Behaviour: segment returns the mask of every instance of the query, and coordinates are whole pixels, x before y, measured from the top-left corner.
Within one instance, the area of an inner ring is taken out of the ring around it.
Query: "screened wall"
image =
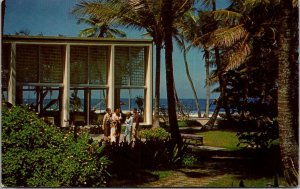
[[[23,104],[29,106],[42,117],[54,117],[54,121],[56,125],[65,126],[77,122],[82,125],[98,124],[99,116],[104,114],[106,107],[114,108],[121,108],[125,114],[133,108],[139,109],[143,124],[152,124],[152,42],[149,40],[115,40],[93,39],[71,38],[37,37],[4,36],[2,50],[2,98],[13,104]],[[137,98],[144,103],[134,103]]]

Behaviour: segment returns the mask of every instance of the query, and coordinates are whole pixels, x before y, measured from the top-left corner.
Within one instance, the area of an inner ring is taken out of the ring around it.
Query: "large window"
[[[145,48],[143,47],[116,47],[115,52],[115,85],[128,86],[140,86],[140,87],[145,85]]]
[[[9,77],[9,68],[11,57],[10,59],[11,53],[11,45],[9,44],[3,44],[2,47],[3,47],[2,54],[2,61],[1,65],[2,71],[2,89],[7,89]]]
[[[22,83],[62,83],[63,71],[65,49],[63,45],[56,46],[58,45],[16,45],[16,68],[17,72],[16,79],[17,77],[17,82]]]
[[[107,81],[107,63],[108,65],[107,47],[97,46],[70,46],[70,63],[71,71],[70,84],[87,84],[102,85],[106,85]]]

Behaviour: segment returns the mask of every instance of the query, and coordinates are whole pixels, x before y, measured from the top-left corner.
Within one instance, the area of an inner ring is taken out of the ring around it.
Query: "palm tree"
[[[232,23],[230,27],[222,27],[209,34],[210,43],[214,46],[223,47],[225,52],[223,56],[227,61],[227,65],[222,69],[225,71],[239,67],[247,58],[250,54],[252,49],[251,39],[256,38],[256,40],[263,39],[267,33],[266,31],[273,31],[273,42],[277,52],[278,72],[278,118],[280,146],[285,178],[291,186],[298,186],[298,162],[299,158],[298,153],[298,144],[296,140],[294,129],[294,124],[299,122],[294,120],[296,112],[293,112],[293,102],[290,98],[299,94],[292,85],[295,81],[293,73],[298,73],[291,70],[297,66],[297,60],[293,57],[297,56],[295,49],[297,39],[295,33],[295,26],[298,22],[297,2],[293,0],[272,2],[268,1],[261,1],[245,0],[237,3],[241,9],[236,11],[228,10],[215,11],[214,14],[217,19],[222,18],[225,24]]]
[[[183,53],[185,67],[187,78],[188,76],[188,80],[192,89],[193,94],[195,101],[196,106],[199,119],[201,116],[201,111],[199,102],[198,98],[192,79],[190,75],[189,70],[187,59],[187,53],[188,51],[192,46],[187,47],[185,40],[192,37],[190,36],[190,34],[198,30],[194,30],[194,19],[191,11],[188,11],[182,19],[181,18],[179,23],[178,21],[178,26],[179,32],[175,37],[175,38],[180,49]]]
[[[175,101],[174,87],[173,64],[172,56],[173,48],[173,43],[172,38],[175,30],[174,26],[175,20],[180,20],[180,19],[186,11],[190,10],[194,2],[190,1],[183,1],[179,0],[175,1],[171,0],[163,0],[162,13],[162,19],[163,27],[165,35],[164,37],[165,45],[165,53],[166,75],[167,94],[168,100],[168,111],[170,128],[171,134],[171,138],[180,146],[182,145],[182,141],[179,130],[178,125],[176,112]]]
[[[173,34],[174,10],[172,4],[173,4],[173,0],[164,0],[163,3],[163,10],[167,10],[169,11],[164,11],[162,15],[163,29],[165,33],[164,42],[165,40],[165,53],[166,75],[167,96],[168,100],[168,111],[170,128],[171,134],[171,138],[177,142],[175,143],[179,143],[181,142],[181,138],[178,125],[176,112],[175,101],[174,86],[173,65],[172,57],[173,47],[172,38]]]
[[[2,37],[4,33],[3,34],[4,28],[4,22],[5,12],[6,4],[6,0],[3,0],[1,4],[1,31]]]
[[[115,28],[110,27],[114,25],[112,24],[114,23],[102,22],[98,19],[94,18],[90,17],[92,18],[79,18],[77,22],[79,24],[86,24],[90,26],[90,27],[85,29],[81,31],[80,32],[79,36],[82,37],[93,37],[112,38],[116,38],[116,36],[122,37],[126,37],[126,36],[125,32]]]
[[[209,113],[210,97],[210,85],[209,76],[210,70],[209,72],[210,64],[210,59],[209,61],[210,57],[209,52],[208,50],[204,50],[205,65],[206,75],[205,85],[206,87],[206,101],[205,112],[204,117],[209,117]]]
[[[278,52],[277,57],[279,66],[278,79],[278,114],[279,136],[281,153],[284,170],[285,177],[288,183],[292,186],[298,186],[299,165],[298,144],[296,140],[293,123],[293,114],[298,113],[296,112],[293,113],[293,103],[292,99],[293,89],[293,72],[290,68],[295,68],[294,63],[291,59],[291,55],[292,57],[294,52],[291,45],[292,41],[298,39],[293,39],[292,30],[293,24],[297,25],[298,21],[291,23],[291,21],[295,21],[295,18],[292,17],[294,11],[298,11],[293,8],[292,0],[287,1],[281,1],[279,8],[279,13],[278,22],[280,25],[278,28],[279,33],[278,40]]]

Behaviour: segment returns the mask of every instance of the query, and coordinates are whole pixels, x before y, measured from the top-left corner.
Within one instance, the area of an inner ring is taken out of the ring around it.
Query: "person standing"
[[[116,136],[117,122],[113,121],[111,125],[110,136],[110,142],[113,143],[115,142],[116,144]]]
[[[112,119],[115,123],[116,121],[116,130],[115,134],[116,138],[116,143],[118,144],[120,139],[121,129],[121,121],[122,117],[120,111],[120,109],[118,108],[116,108],[112,116]]]
[[[133,111],[133,117],[132,132],[133,138],[136,140],[134,141],[138,140],[138,134],[139,120],[139,116],[136,108],[134,108]]]
[[[127,140],[127,136],[129,136],[129,142],[131,141],[132,137],[132,131],[133,117],[132,117],[130,112],[127,112],[126,114],[126,118],[125,122],[126,126],[123,140],[125,143]]]
[[[104,135],[104,139],[105,141],[109,141],[110,135],[111,126],[110,126],[112,122],[112,117],[111,110],[110,108],[106,108],[106,114],[105,114],[103,119]]]

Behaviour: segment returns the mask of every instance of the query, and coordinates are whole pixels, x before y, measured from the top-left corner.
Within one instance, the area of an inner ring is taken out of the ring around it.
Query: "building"
[[[2,53],[2,98],[13,104],[26,104],[31,107],[42,117],[52,117],[55,121],[56,125],[67,126],[73,121],[80,120],[86,125],[94,124],[99,114],[103,114],[107,106],[113,109],[119,107],[124,111],[130,110],[134,107],[139,108],[135,102],[135,98],[143,101],[141,108],[142,124],[152,125],[152,40],[142,39],[114,39],[55,37],[33,36],[3,36]]]

